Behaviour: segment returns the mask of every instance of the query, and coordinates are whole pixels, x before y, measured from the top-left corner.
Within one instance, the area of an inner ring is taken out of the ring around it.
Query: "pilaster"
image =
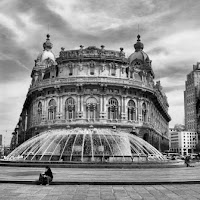
[[[127,118],[126,113],[126,107],[125,103],[126,97],[121,97],[121,121],[124,122],[125,122]]]

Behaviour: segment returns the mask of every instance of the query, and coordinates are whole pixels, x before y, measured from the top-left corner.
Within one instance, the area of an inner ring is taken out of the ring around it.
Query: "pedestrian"
[[[190,163],[189,165],[190,161],[190,156],[186,156],[185,159],[185,163],[187,167],[190,167]]]
[[[48,185],[52,182],[53,178],[53,174],[49,166],[46,166],[45,168],[45,172],[44,173],[40,173],[39,178],[39,183],[42,185]]]

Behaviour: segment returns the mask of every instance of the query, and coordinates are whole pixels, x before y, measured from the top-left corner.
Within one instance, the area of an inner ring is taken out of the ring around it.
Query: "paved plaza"
[[[0,200],[78,200],[135,200],[139,199],[150,200],[161,200],[170,199],[179,200],[186,199],[191,200],[200,199],[200,166],[196,166],[194,167],[170,168],[136,169],[94,169],[62,168],[52,168],[54,175],[53,183],[49,186],[37,185],[35,181],[38,179],[38,174],[44,170],[43,168],[15,167],[0,167]]]
[[[200,184],[186,184],[154,185],[56,185],[44,186],[36,185],[16,184],[12,184],[0,184],[0,199],[3,200],[170,200],[168,199],[177,200],[184,200],[182,199],[195,200],[200,199]]]
[[[186,183],[191,182],[196,183],[200,183],[200,166],[198,165],[194,167],[168,168],[144,168],[140,169],[136,168],[123,169],[101,168],[51,168],[54,175],[53,183],[62,185],[63,184],[112,184],[145,184],[152,183],[150,184],[165,183],[181,183],[185,182]],[[0,183],[6,182],[21,183],[28,183],[33,184],[38,177],[40,173],[44,171],[44,168],[30,167],[4,167],[0,166]]]

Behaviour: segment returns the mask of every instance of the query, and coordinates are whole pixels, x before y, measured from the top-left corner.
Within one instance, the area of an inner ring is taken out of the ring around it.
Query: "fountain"
[[[145,161],[152,158],[158,161],[164,160],[163,156],[160,152],[147,142],[133,134],[127,133],[122,130],[100,129],[92,129],[77,128],[73,129],[61,129],[51,130],[45,131],[28,140],[15,149],[15,150],[8,155],[7,160],[13,160],[36,161],[57,161],[80,162],[132,162]]]
[[[165,94],[159,81],[154,82],[155,77],[149,56],[143,50],[144,46],[140,39],[140,35],[137,36],[137,41],[134,46],[135,50],[127,59],[122,47],[120,51],[106,50],[103,45],[99,48],[94,46],[90,46],[85,48],[81,45],[79,50],[66,50],[62,47],[58,57],[56,58],[52,51],[53,45],[50,40],[50,36],[48,33],[46,41],[43,45],[44,50],[39,54],[35,62],[31,75],[32,81],[20,115],[19,120],[14,132],[11,144],[12,151],[7,157],[5,163],[16,164],[21,163],[28,166],[50,163],[62,165],[73,165],[73,163],[78,163],[82,166],[111,166],[116,167],[117,163],[122,166],[132,167],[138,163],[150,163],[149,161],[160,163],[165,163],[165,159],[161,153],[169,149],[168,126],[171,119],[168,113],[168,109],[169,105]]]

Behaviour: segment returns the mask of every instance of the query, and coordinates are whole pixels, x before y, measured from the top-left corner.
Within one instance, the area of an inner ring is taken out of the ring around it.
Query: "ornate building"
[[[168,130],[168,124],[170,120],[167,98],[163,91],[159,81],[154,84],[154,74],[149,57],[143,50],[143,43],[141,43],[139,34],[136,44],[134,45],[135,51],[127,59],[122,47],[120,51],[106,50],[103,45],[99,48],[92,46],[85,48],[81,45],[79,50],[66,50],[62,47],[58,58],[55,57],[51,50],[53,45],[50,40],[50,35],[47,35],[47,41],[43,44],[44,50],[37,58],[31,74],[32,82],[27,95],[18,124],[18,127],[16,132],[18,145],[32,137],[46,130],[65,129],[73,129],[77,127],[92,128],[106,128],[122,130],[129,133],[133,133],[145,140],[161,151],[169,149]]]

